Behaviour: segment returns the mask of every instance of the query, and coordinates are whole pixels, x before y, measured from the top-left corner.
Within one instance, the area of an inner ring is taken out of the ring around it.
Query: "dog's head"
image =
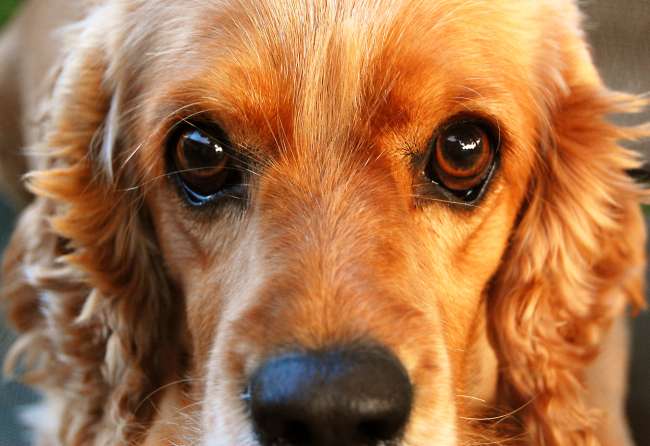
[[[624,172],[637,165],[633,156],[615,143],[636,133],[605,123],[605,114],[633,109],[634,99],[605,90],[588,55],[576,6],[566,1],[236,1],[106,1],[78,25],[54,93],[45,148],[51,156],[49,169],[31,175],[30,187],[39,197],[22,218],[5,264],[13,317],[25,335],[27,377],[48,389],[61,408],[59,436],[71,445],[144,439],[152,444],[260,445],[452,445],[507,440],[549,444],[592,444],[597,418],[585,402],[582,377],[612,319],[628,301],[641,302],[642,224],[637,207],[641,193]]]

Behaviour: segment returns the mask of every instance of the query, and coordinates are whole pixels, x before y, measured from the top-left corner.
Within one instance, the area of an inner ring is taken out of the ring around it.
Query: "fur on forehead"
[[[143,138],[122,145],[124,135],[134,134],[138,125],[147,131],[159,124],[159,116],[150,109],[182,81],[203,80],[192,87],[192,98],[215,100],[221,108],[236,111],[277,107],[288,102],[291,106],[291,122],[284,127],[301,130],[293,137],[315,144],[349,136],[353,129],[365,126],[392,91],[407,83],[414,110],[435,108],[446,95],[463,98],[472,94],[493,101],[499,96],[526,95],[518,101],[543,120],[552,99],[549,90],[564,90],[563,59],[556,46],[545,42],[561,40],[560,32],[579,31],[579,15],[575,7],[554,1],[534,2],[524,9],[519,1],[499,0],[477,8],[474,3],[455,0],[431,1],[420,0],[357,2],[318,1],[294,4],[273,0],[259,2],[247,0],[227,1],[196,0],[164,3],[143,0],[105,2],[86,21],[101,22],[103,26],[88,27],[96,33],[89,41],[100,41],[109,61],[104,83],[110,99],[98,155],[103,171],[112,179],[114,169],[132,158],[131,151],[118,157],[119,146],[140,147]],[[553,39],[530,38],[532,28]],[[551,18],[572,23],[569,27],[551,23]],[[521,82],[532,74],[538,77],[537,82]],[[457,33],[454,29],[472,29],[472,33]],[[445,37],[463,35],[463,41]],[[550,18],[548,23],[540,22],[539,16]],[[110,27],[115,19],[123,25]],[[146,115],[147,123],[138,122]],[[537,60],[546,60],[540,67]]]

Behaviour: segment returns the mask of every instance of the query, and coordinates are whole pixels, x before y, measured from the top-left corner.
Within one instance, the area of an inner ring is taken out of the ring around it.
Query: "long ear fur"
[[[72,32],[80,33],[66,58],[53,94],[46,137],[38,149],[49,158],[48,169],[29,175],[29,188],[38,197],[21,218],[4,263],[5,298],[10,316],[22,334],[9,357],[7,368],[23,368],[25,380],[44,389],[63,409],[59,421],[59,442],[68,445],[109,444],[124,445],[134,438],[151,413],[153,405],[143,403],[153,389],[158,387],[175,342],[170,338],[175,331],[170,315],[171,295],[157,250],[157,245],[139,192],[124,186],[119,176],[113,178],[102,157],[102,135],[107,124],[107,117],[115,119],[115,111],[109,113],[119,81],[109,78],[108,48],[103,40],[115,30],[96,25],[107,22],[107,11],[99,10]],[[164,337],[166,349],[159,348]]]
[[[626,171],[638,167],[637,156],[617,144],[619,140],[637,138],[648,134],[648,128],[622,128],[606,121],[607,114],[635,112],[644,104],[640,99],[608,91],[597,76],[577,24],[577,12],[573,10],[567,15],[575,17],[575,23],[556,27],[570,32],[557,36],[561,53],[555,61],[561,72],[562,81],[545,90],[554,92],[545,104],[547,125],[541,129],[540,154],[534,169],[527,199],[521,211],[518,224],[491,291],[492,307],[490,311],[492,337],[504,368],[503,391],[513,401],[532,445],[600,445],[595,433],[600,414],[585,403],[584,371],[599,352],[599,347],[614,320],[630,303],[637,308],[644,305],[643,289],[645,229],[639,203],[648,195],[629,178]]]

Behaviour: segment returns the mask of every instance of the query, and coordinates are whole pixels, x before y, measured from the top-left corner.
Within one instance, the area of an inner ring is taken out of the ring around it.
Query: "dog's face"
[[[152,423],[137,431],[147,444],[256,445],[456,445],[510,438],[559,444],[565,439],[579,445],[593,438],[593,425],[581,395],[581,374],[601,339],[600,335],[639,279],[627,271],[642,262],[642,251],[633,240],[638,231],[637,192],[624,171],[636,164],[614,141],[626,134],[602,120],[618,101],[607,96],[589,59],[573,3],[557,1],[349,1],[331,2],[235,1],[108,3],[86,22],[86,40],[61,76],[73,79],[58,90],[68,105],[55,117],[48,144],[63,148],[69,168],[35,177],[33,190],[63,204],[55,212],[54,229],[64,240],[56,249],[90,278],[83,282],[96,292],[71,297],[47,315],[76,322],[64,330],[67,339],[85,333],[106,355],[100,358],[61,342],[59,357],[84,359],[85,380],[108,388],[81,402],[87,414],[61,436],[78,440],[118,416]],[[23,326],[56,339],[51,324],[42,327],[26,318]],[[119,23],[120,32],[111,35],[107,23]],[[103,106],[83,115],[93,101]],[[105,139],[97,145],[97,126]],[[75,420],[73,408],[63,418]],[[87,94],[73,93],[72,84]]]
[[[498,365],[487,339],[488,284],[499,265],[521,203],[535,156],[539,118],[533,105],[538,86],[530,78],[539,75],[538,56],[543,48],[521,24],[532,22],[540,7],[521,8],[518,1],[489,6],[447,1],[321,4],[272,2],[256,7],[236,4],[204,9],[179,27],[194,29],[185,44],[191,51],[173,51],[143,69],[151,99],[141,124],[140,168],[151,177],[168,177],[151,188],[147,198],[165,263],[186,304],[193,377],[202,379],[192,389],[198,393],[201,437],[210,444],[252,444],[257,427],[249,414],[251,402],[241,399],[258,369],[275,357],[290,354],[382,346],[400,361],[414,391],[411,411],[405,433],[406,444],[457,444],[459,428],[477,407],[494,407]]]

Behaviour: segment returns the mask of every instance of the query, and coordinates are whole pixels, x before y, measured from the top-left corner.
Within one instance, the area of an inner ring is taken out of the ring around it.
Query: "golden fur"
[[[644,227],[638,204],[646,195],[625,173],[639,161],[617,141],[645,136],[648,128],[621,128],[606,121],[607,114],[635,112],[644,101],[606,89],[591,62],[575,2],[558,0],[358,0],[291,2],[276,0],[97,0],[84,2],[83,18],[66,28],[44,104],[40,132],[31,131],[37,110],[26,101],[27,132],[21,137],[32,157],[26,183],[36,198],[22,214],[4,261],[4,297],[10,319],[22,334],[9,359],[9,369],[22,362],[25,381],[45,391],[55,431],[41,430],[38,445],[86,445],[165,444],[246,446],[255,444],[240,396],[243,383],[264,358],[291,346],[310,348],[369,339],[389,347],[403,363],[418,391],[404,446],[501,444],[553,446],[615,444],[626,429],[615,407],[598,407],[594,402],[621,400],[625,386],[599,400],[586,385],[603,344],[615,352],[623,343],[607,341],[610,327],[628,305],[643,307]],[[246,212],[231,207],[198,216],[184,207],[165,174],[164,139],[179,120],[198,114],[219,123],[257,161]],[[503,148],[498,170],[480,206],[463,206],[430,200],[415,193],[408,155],[424,151],[433,130],[451,116],[468,112],[497,121]],[[21,42],[33,22],[59,3],[32,1],[4,38]],[[3,77],[3,89],[20,94],[36,86],[15,86],[16,73]],[[625,371],[625,364],[613,363],[612,371]],[[5,56],[15,49],[5,43]]]

